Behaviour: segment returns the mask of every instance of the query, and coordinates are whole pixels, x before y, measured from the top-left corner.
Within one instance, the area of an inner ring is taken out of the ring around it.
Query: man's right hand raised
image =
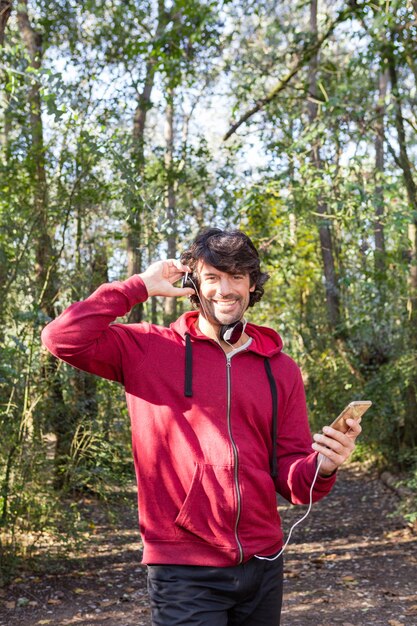
[[[177,297],[194,295],[195,290],[191,288],[183,288],[173,287],[174,283],[181,279],[184,273],[192,271],[187,265],[183,265],[180,261],[173,259],[169,259],[165,261],[158,261],[152,264],[140,275],[147,289],[149,297],[154,296]]]

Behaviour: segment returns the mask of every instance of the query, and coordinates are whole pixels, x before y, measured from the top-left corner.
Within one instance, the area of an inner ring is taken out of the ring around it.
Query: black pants
[[[148,566],[148,588],[151,604],[153,626],[279,626],[282,601],[283,560],[282,556],[274,561],[267,561],[254,558],[242,565],[224,568],[199,566],[155,565]]]

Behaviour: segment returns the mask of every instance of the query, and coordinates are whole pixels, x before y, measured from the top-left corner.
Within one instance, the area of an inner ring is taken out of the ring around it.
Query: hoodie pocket
[[[256,528],[258,532],[263,529],[272,524],[275,528],[279,522],[279,518],[277,510],[277,503],[275,486],[270,474],[263,470],[243,465],[240,466],[241,478],[242,516],[242,522],[241,526],[246,523],[252,528]]]
[[[234,535],[234,528],[237,512],[237,504],[235,487],[233,475],[233,466],[201,465],[197,464],[193,476],[189,491],[175,521],[179,532],[184,531],[214,545],[228,547],[235,542]]]

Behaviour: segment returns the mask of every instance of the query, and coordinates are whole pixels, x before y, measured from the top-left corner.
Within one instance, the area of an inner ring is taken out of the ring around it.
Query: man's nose
[[[231,293],[231,288],[230,279],[227,277],[222,277],[218,285],[218,291],[222,296],[226,296]]]

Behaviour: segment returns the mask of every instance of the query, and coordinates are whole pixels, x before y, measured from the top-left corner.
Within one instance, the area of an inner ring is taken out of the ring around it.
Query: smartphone
[[[330,426],[343,433],[347,433],[350,427],[346,423],[346,419],[351,418],[357,420],[359,420],[366,411],[371,407],[372,403],[371,401],[353,401],[345,407],[338,417],[334,421]]]

